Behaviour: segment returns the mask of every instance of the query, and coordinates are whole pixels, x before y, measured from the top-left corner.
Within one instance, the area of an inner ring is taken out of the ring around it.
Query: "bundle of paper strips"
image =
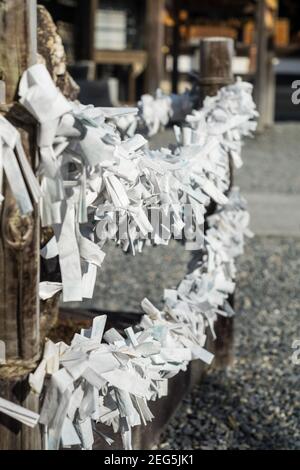
[[[141,251],[145,244],[164,244],[187,227],[184,208],[191,208],[189,228],[185,233],[186,246],[190,249],[204,249],[205,255],[194,271],[186,276],[175,290],[165,290],[165,309],[159,312],[146,298],[141,304],[145,314],[136,332],[129,328],[122,335],[113,329],[104,332],[106,315],[95,318],[91,329],[75,335],[71,344],[46,342],[43,359],[30,378],[30,384],[35,393],[41,393],[46,375],[50,375],[40,417],[28,415],[5,400],[0,410],[24,422],[24,413],[29,424],[40,421],[47,431],[46,447],[53,449],[63,446],[79,445],[84,449],[92,449],[96,421],[112,426],[114,431],[120,431],[126,449],[131,449],[131,427],[153,419],[147,402],[167,394],[167,380],[187,367],[190,360],[197,358],[209,364],[214,356],[204,349],[207,326],[213,333],[217,313],[225,316],[234,314],[226,298],[234,291],[235,267],[233,259],[243,251],[244,235],[252,236],[248,229],[249,215],[237,189],[229,191],[230,181],[229,158],[238,167],[242,165],[241,154],[242,138],[252,133],[256,126],[254,119],[257,115],[251,95],[252,86],[241,81],[222,89],[215,97],[206,99],[203,108],[190,114],[181,128],[175,126],[176,148],[150,151],[145,138],[138,133],[122,139],[128,130],[128,121],[134,130],[143,119],[152,134],[168,121],[171,114],[168,98],[160,94],[153,100],[143,97],[139,112],[136,108],[97,108],[67,101],[55,86],[44,65],[34,65],[25,72],[20,83],[20,102],[39,122],[38,144],[40,153],[41,203],[42,226],[53,226],[54,236],[40,251],[46,261],[59,255],[62,283],[45,281],[40,284],[40,297],[45,300],[62,289],[64,302],[92,298],[97,269],[104,260],[103,246],[112,238],[125,250]],[[40,199],[40,189],[30,167],[24,170],[24,155],[19,138],[9,139],[10,124],[3,118],[0,122],[1,143],[4,150],[17,148],[16,173],[22,168],[33,198]],[[207,218],[208,231],[203,230],[204,217],[211,199],[217,204],[216,212]],[[24,181],[16,195],[17,202],[29,198]],[[24,214],[32,209],[28,204],[24,208],[20,203],[20,209]],[[112,438],[102,435],[109,443]],[[8,172],[3,159],[3,168]]]
[[[62,283],[41,283],[41,296],[44,300],[62,288],[64,301],[78,301],[92,296],[96,277],[96,269],[101,266],[105,255],[102,249],[106,241],[113,238],[126,250],[141,251],[144,243],[167,243],[172,235],[171,224],[175,233],[181,232],[185,225],[183,221],[183,208],[188,205],[192,210],[193,224],[200,247],[204,215],[211,198],[218,204],[226,204],[227,198],[224,194],[229,186],[229,153],[237,165],[241,165],[240,154],[242,136],[247,135],[254,129],[256,112],[251,96],[251,85],[240,82],[225,88],[215,98],[207,99],[202,110],[189,116],[183,129],[175,128],[178,145],[173,153],[169,148],[151,152],[147,146],[147,140],[139,134],[122,141],[112,119],[135,111],[131,109],[99,108],[68,102],[53,84],[44,65],[34,65],[23,75],[20,86],[21,103],[36,117],[40,124],[39,144],[41,157],[42,221],[43,226],[52,225],[55,235],[42,250],[42,256],[46,259],[59,255]]]
[[[123,136],[132,137],[139,129],[146,130],[148,136],[150,137],[158,133],[161,128],[166,126],[169,122],[174,113],[171,97],[161,92],[161,90],[157,90],[156,97],[148,94],[143,95],[138,103],[138,114],[131,114],[127,113],[122,116],[118,116],[117,119],[112,119],[119,131]]]

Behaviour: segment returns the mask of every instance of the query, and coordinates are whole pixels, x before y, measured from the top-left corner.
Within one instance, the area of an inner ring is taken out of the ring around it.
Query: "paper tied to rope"
[[[3,413],[8,416],[20,422],[21,423],[33,428],[37,425],[39,418],[39,414],[31,411],[26,408],[16,404],[8,400],[6,400],[0,397],[0,413]]]
[[[185,368],[192,359],[199,359],[210,365],[214,356],[205,347],[207,326],[214,333],[215,315],[230,316],[234,313],[226,300],[233,287],[232,274],[227,267],[239,253],[233,246],[243,244],[243,236],[247,231],[248,218],[244,200],[240,198],[238,190],[234,188],[229,196],[229,202],[209,218],[208,240],[213,254],[218,255],[224,251],[217,263],[200,265],[181,282],[177,289],[166,289],[164,294],[165,306],[161,312],[146,298],[141,305],[145,313],[137,331],[127,328],[122,335],[114,329],[105,331],[106,316],[95,317],[91,328],[75,335],[69,347],[65,342],[54,343],[50,340],[46,341],[42,361],[28,380],[34,393],[41,394],[46,376],[50,376],[40,416],[23,408],[17,408],[10,402],[0,402],[0,411],[33,427],[38,421],[45,426],[47,449],[57,449],[61,445],[66,448],[79,445],[82,449],[91,449],[97,432],[97,421],[121,433],[125,449],[131,449],[131,427],[150,422],[153,418],[147,402],[167,395],[168,380]],[[55,247],[52,241],[43,256],[55,254]],[[113,441],[108,433],[101,432],[102,437],[109,445]]]
[[[148,208],[163,208],[163,214],[172,213],[175,234],[184,228],[182,206],[189,203],[192,208],[192,220],[200,237],[206,209],[211,198],[218,204],[226,204],[228,200],[224,193],[229,188],[229,150],[237,163],[239,158],[241,134],[246,132],[244,124],[252,119],[253,110],[244,95],[249,93],[249,89],[237,84],[217,95],[215,100],[206,101],[204,108],[192,117],[188,116],[186,125],[176,134],[181,146],[174,151],[163,149],[151,152],[147,148],[147,141],[138,134],[122,140],[114,124],[118,122],[118,118],[128,115],[135,116],[133,109],[96,108],[68,103],[55,86],[44,67],[39,65],[30,68],[23,76],[20,87],[21,100],[45,127],[39,138],[43,197],[42,220],[44,225],[53,225],[59,248],[58,252],[63,281],[62,286],[64,299],[79,300],[86,295],[91,295],[92,288],[85,295],[83,287],[82,259],[78,244],[78,225],[94,220],[98,240],[101,248],[111,236],[120,236],[120,225],[113,229],[111,222],[118,213],[121,226],[127,228],[123,238],[116,239],[124,250],[140,251],[147,237],[157,243],[167,243],[172,235],[170,231],[165,237],[160,236],[161,229],[165,232],[166,224],[161,224],[158,219],[153,222],[149,218]],[[169,98],[158,92],[155,99],[144,96],[142,109],[150,126],[165,125],[171,115]],[[89,263],[83,267],[86,280],[95,279],[95,264]],[[48,117],[44,114],[41,99],[45,94],[53,109]],[[243,102],[244,115],[240,114],[239,100]],[[236,102],[235,106],[230,105],[233,96]],[[71,277],[75,287],[71,288]],[[247,105],[251,111],[245,112]],[[70,246],[65,246],[68,238]]]
[[[227,205],[208,220],[210,226],[208,240],[216,254],[224,252],[218,263],[198,268],[184,279],[176,290],[165,290],[165,309],[161,312],[145,298],[141,304],[145,313],[137,333],[130,328],[126,329],[123,337],[114,329],[106,331],[103,336],[106,317],[96,317],[91,330],[82,330],[81,335],[75,335],[70,347],[63,344],[51,345],[51,353],[45,351],[44,358],[40,366],[44,372],[39,369],[33,374],[31,381],[37,391],[41,391],[47,365],[50,361],[50,369],[53,379],[41,415],[41,421],[47,426],[49,437],[49,446],[56,448],[61,438],[63,445],[70,446],[79,444],[86,449],[91,448],[93,444],[92,429],[95,420],[112,426],[114,431],[121,431],[125,448],[131,449],[131,427],[147,422],[153,418],[147,404],[148,400],[164,396],[167,392],[167,381],[181,370],[185,370],[189,360],[200,359],[210,364],[214,356],[204,348],[207,325],[213,332],[216,315],[229,316],[234,313],[226,300],[234,287],[232,280],[232,273],[228,272],[228,265],[240,251],[231,249],[232,243],[237,244],[243,243],[243,235],[248,230],[244,221],[246,210],[243,200],[239,196],[238,190],[234,188]],[[79,378],[90,384],[87,388],[78,383]],[[55,418],[58,414],[64,417],[64,421]],[[54,406],[56,395],[60,407]],[[104,438],[108,443],[111,438],[105,434]],[[83,410],[89,410],[89,417]],[[101,342],[102,336],[107,344]],[[234,241],[231,234],[235,234]]]
[[[189,361],[196,357],[210,364],[213,356],[203,348],[205,335],[196,339],[191,330],[185,340],[182,334],[189,331],[189,327],[176,320],[169,322],[164,318],[164,312],[160,312],[145,298],[141,305],[146,313],[138,332],[130,328],[125,329],[123,336],[114,329],[105,331],[106,316],[95,317],[91,330],[81,330],[80,336],[76,333],[69,347],[63,342],[55,344],[47,339],[42,360],[35,372],[30,375],[29,383],[35,393],[41,393],[46,375],[52,376],[43,403],[39,421],[47,430],[48,449],[58,449],[60,442],[66,447],[78,445],[85,449],[91,449],[93,444],[93,431],[97,432],[96,422],[101,422],[120,432],[126,449],[131,449],[131,427],[150,422],[153,418],[147,402],[167,395],[167,380],[172,377],[181,370],[185,370]],[[102,435],[106,442],[111,443],[109,435]],[[193,351],[189,350],[192,344]]]
[[[150,137],[157,134],[160,129],[168,124],[173,113],[172,106],[172,100],[170,96],[164,94],[161,90],[157,90],[155,98],[148,94],[143,95],[140,100],[138,104],[140,112],[139,115],[145,124],[148,131],[149,138]]]
[[[45,123],[54,125],[60,117],[71,110],[71,106],[67,99],[63,96],[55,85],[49,73],[43,64],[35,64],[25,71],[22,76],[19,86],[19,90],[20,102],[37,120],[41,124]]]
[[[171,238],[170,234],[164,239],[160,235],[160,222],[149,220],[147,210],[150,206],[161,210],[167,218],[172,210],[174,224],[177,232],[185,226],[180,218],[182,205],[187,203],[193,206],[194,220],[199,229],[211,198],[218,204],[216,213],[208,218],[208,227],[204,239],[204,258],[180,283],[176,289],[167,289],[164,294],[165,304],[163,310],[159,310],[147,299],[142,300],[142,308],[145,313],[137,329],[127,328],[122,334],[114,329],[105,331],[106,316],[95,317],[92,328],[75,335],[70,345],[47,341],[42,361],[30,378],[30,384],[35,393],[42,393],[46,375],[50,376],[39,420],[45,426],[47,449],[57,449],[61,442],[64,447],[79,445],[84,449],[92,449],[97,421],[110,426],[114,432],[120,431],[125,449],[132,449],[131,430],[133,426],[144,424],[154,419],[147,402],[167,395],[168,380],[181,370],[185,370],[192,359],[200,359],[210,365],[214,356],[205,349],[208,327],[215,338],[214,325],[217,315],[229,316],[234,314],[227,301],[235,286],[235,258],[243,251],[244,237],[252,234],[248,230],[249,218],[245,204],[235,188],[225,197],[229,184],[229,155],[239,163],[242,137],[251,133],[254,127],[255,110],[249,88],[239,82],[221,90],[216,97],[205,101],[203,109],[188,116],[182,129],[176,128],[177,148],[148,151],[146,139],[137,134],[123,140],[114,125],[118,120],[118,113],[73,104],[70,110],[61,105],[58,114],[51,115],[49,133],[46,125],[40,135],[39,143],[42,157],[41,167],[44,211],[43,218],[51,222],[55,235],[43,249],[42,256],[47,259],[58,254],[62,275],[62,283],[43,282],[40,286],[41,297],[47,298],[62,288],[64,300],[79,300],[86,295],[92,295],[96,268],[102,264],[104,254],[94,242],[93,222],[102,224],[98,232],[101,248],[107,239],[103,227],[117,210],[127,225],[128,240],[121,243],[122,248],[142,249],[143,242],[138,235],[152,232],[156,243],[165,243]],[[30,88],[34,86],[32,112],[38,114],[39,87],[44,88],[34,69],[25,81],[25,96]],[[148,109],[149,125],[155,129],[167,120],[167,105],[158,120]],[[105,433],[101,436],[110,444],[112,438]],[[52,88],[49,93],[60,102]]]

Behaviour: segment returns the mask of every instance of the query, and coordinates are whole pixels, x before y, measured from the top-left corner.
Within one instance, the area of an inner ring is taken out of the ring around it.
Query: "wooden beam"
[[[147,0],[146,15],[146,30],[148,61],[146,72],[146,92],[153,94],[160,85],[163,75],[163,55],[162,50],[164,42],[164,32],[163,15],[165,3],[165,0]]]

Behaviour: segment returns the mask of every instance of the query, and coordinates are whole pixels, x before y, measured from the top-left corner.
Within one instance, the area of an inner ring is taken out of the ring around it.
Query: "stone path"
[[[300,128],[299,123],[279,123],[254,139],[247,140],[244,150],[244,167],[236,174],[235,183],[240,186],[248,201],[250,212],[252,216],[252,227],[257,235],[285,235],[300,236],[300,167],[299,134]]]

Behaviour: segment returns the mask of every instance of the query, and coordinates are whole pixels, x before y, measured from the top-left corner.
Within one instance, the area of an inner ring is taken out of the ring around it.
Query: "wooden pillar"
[[[274,69],[275,49],[275,42],[276,22],[278,14],[278,0],[267,0],[269,23],[268,48],[267,75],[268,84],[266,101],[267,105],[266,126],[269,127],[273,126],[275,119],[275,109],[276,87],[276,78]]]
[[[76,18],[76,34],[75,38],[76,50],[76,60],[94,60],[94,41],[95,19],[95,15],[97,10],[100,6],[100,0],[86,0],[84,1],[79,1],[78,4]]]
[[[202,101],[207,96],[212,96],[216,94],[221,87],[233,83],[234,79],[232,69],[232,62],[234,54],[234,41],[229,38],[214,37],[203,39],[200,44],[200,75],[201,95]],[[233,352],[234,322],[233,317],[226,317],[218,316],[215,326],[215,330],[217,338],[215,342],[215,365],[218,367],[225,367],[231,364],[233,360]],[[231,159],[229,160],[230,170],[230,186],[232,185],[233,177],[233,169]],[[213,203],[208,210],[208,214],[214,212],[216,206]],[[233,306],[234,299],[232,295],[229,300]]]
[[[146,76],[146,88],[147,92],[153,94],[160,85],[163,74],[163,55],[162,50],[164,42],[164,32],[163,15],[165,3],[165,0],[147,0],[146,15],[146,22],[147,54],[148,54]]]
[[[6,351],[8,359],[16,359],[33,360],[39,356],[39,301],[38,292],[39,270],[39,253],[38,249],[39,229],[38,211],[36,207],[33,214],[21,216],[8,184],[4,179],[5,199],[1,207],[0,274],[0,337],[6,344]],[[6,97],[7,107],[5,116],[18,127],[23,139],[23,146],[32,165],[34,165],[35,153],[35,126],[29,116],[13,104],[17,94],[18,83],[22,73],[34,60],[32,55],[35,48],[29,39],[33,37],[33,30],[34,18],[30,18],[34,1],[26,2],[22,0],[8,0],[0,3],[0,66],[6,85]]]
[[[202,99],[206,96],[212,96],[216,94],[221,87],[233,83],[232,63],[234,52],[234,44],[233,40],[229,38],[212,37],[202,39],[200,43],[200,80]]]
[[[39,219],[38,208],[34,207],[33,213],[25,216],[21,215],[7,180],[4,177],[3,192],[5,198],[1,206],[0,249],[0,339],[5,342],[7,364],[0,367],[0,396],[22,405],[28,406],[33,410],[38,410],[38,398],[29,391],[25,381],[29,371],[33,369],[40,354],[39,299],[38,293],[39,273]],[[36,0],[1,0],[0,5],[0,67],[1,75],[6,85],[6,106],[1,105],[0,112],[19,130],[26,155],[32,166],[35,164],[36,148],[36,124],[26,111],[16,104],[19,79],[23,71],[36,60]],[[0,449],[19,449],[40,448],[39,429],[30,430],[5,415],[0,414]]]
[[[274,121],[275,97],[276,88],[275,77],[273,68],[274,52],[275,47],[274,44],[275,24],[277,15],[278,4],[278,0],[259,0],[256,13],[256,42],[257,56],[256,65],[255,88],[255,101],[260,115],[258,121],[258,132],[262,132],[264,128],[273,125]]]
[[[259,115],[257,131],[261,131],[264,129],[266,117],[266,100],[267,78],[267,31],[265,25],[266,4],[266,0],[259,0],[257,5],[256,24],[256,38],[257,56],[256,65],[255,88],[255,99]]]
[[[172,92],[177,95],[178,92],[178,84],[179,78],[178,65],[178,61],[180,49],[180,0],[173,0],[173,14],[174,18],[173,35],[172,56],[173,58],[172,79]]]

